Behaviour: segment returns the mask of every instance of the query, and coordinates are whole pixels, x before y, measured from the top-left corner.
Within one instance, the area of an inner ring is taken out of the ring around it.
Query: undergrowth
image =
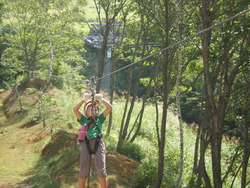
[[[41,157],[35,168],[36,173],[26,181],[33,187],[70,187],[76,184],[78,176],[78,167],[80,150],[75,141],[75,137],[80,127],[73,113],[72,108],[82,97],[79,93],[72,91],[62,91],[57,89],[53,89],[45,93],[40,92],[40,103],[26,109],[28,110],[26,119],[32,119],[37,118],[36,121],[42,121],[42,115],[45,120],[45,128],[52,131],[51,140],[41,151]],[[135,173],[133,183],[137,187],[153,187],[156,180],[158,157],[158,145],[155,124],[155,106],[151,103],[146,104],[145,114],[139,135],[133,143],[126,140],[123,144],[122,148],[119,152],[124,155],[135,160],[140,164]],[[177,117],[170,110],[168,112],[165,152],[165,161],[163,179],[163,187],[173,187],[179,172],[179,130]],[[184,124],[184,170],[182,180],[182,185],[188,185],[191,181],[193,177],[193,157],[196,135],[189,127]],[[111,132],[109,136],[105,135],[105,131],[108,124],[108,117],[104,124],[104,139],[108,151],[115,151],[118,140],[119,131],[122,118],[122,113],[125,105],[123,100],[119,99],[113,103],[113,122]],[[222,151],[222,164],[225,168],[229,166],[228,162],[233,156],[236,145],[230,145],[224,143]],[[140,111],[141,103],[137,102],[130,121],[129,132],[135,122],[137,115]],[[212,174],[211,161],[209,150],[206,156],[206,166],[209,177]],[[26,92],[32,93],[37,91],[30,89]],[[229,174],[226,180],[232,178],[233,175]],[[239,185],[239,182],[236,178],[235,185]]]

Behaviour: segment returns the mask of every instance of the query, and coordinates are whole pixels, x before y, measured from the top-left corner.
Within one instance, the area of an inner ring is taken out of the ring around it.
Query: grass
[[[9,119],[6,119],[3,113],[3,108],[0,103],[0,139],[1,141],[0,150],[3,155],[0,155],[0,184],[17,184],[28,178],[30,184],[34,187],[74,187],[77,177],[77,168],[79,150],[74,150],[72,133],[78,130],[80,125],[77,122],[72,111],[73,106],[82,98],[81,94],[54,89],[42,95],[46,96],[42,102],[42,106],[43,112],[46,118],[46,129],[44,130],[41,122],[33,127],[20,129],[20,127],[39,113],[37,107],[29,108],[25,108],[32,111],[22,115],[15,115]],[[155,170],[157,166],[157,155],[158,157],[156,130],[155,125],[155,109],[154,104],[148,103],[146,107],[141,130],[139,135],[135,141],[135,145],[129,145],[125,150],[125,156],[127,151],[134,155],[140,151],[141,158],[140,159],[141,164],[135,177],[145,183],[142,176],[149,176],[144,171],[148,168],[155,178]],[[179,130],[177,116],[169,110],[168,113],[165,153],[164,180],[164,184],[167,188],[173,186],[178,174],[179,148]],[[183,185],[187,185],[192,176],[193,158],[196,134],[190,127],[184,124],[184,162]],[[116,147],[124,106],[124,101],[118,98],[113,105],[113,123],[110,137],[104,136],[106,146],[109,151],[114,151]],[[222,151],[222,159],[223,173],[229,165],[228,162],[235,152],[236,145],[223,142]],[[129,132],[133,125],[141,106],[141,102],[136,102],[135,108],[129,126]],[[208,149],[206,157],[206,167],[210,177],[212,173],[210,152]],[[53,136],[47,136],[43,139],[39,141],[33,142],[34,138],[47,131],[53,131]],[[22,99],[30,100],[27,95],[34,96],[24,92]],[[232,178],[231,174],[225,184],[228,187]],[[107,120],[104,125],[105,132],[108,122]],[[239,185],[239,179],[236,179],[235,185]],[[26,105],[30,105],[27,101]]]
[[[22,129],[19,129],[20,123],[12,124],[10,128],[6,122],[7,121],[4,117],[1,113],[1,120],[0,133],[1,131],[0,138],[1,141],[0,148],[1,153],[0,158],[0,184],[15,184],[21,182],[25,179],[30,175],[30,170],[34,167],[40,156],[39,153],[34,153],[34,145],[25,145],[21,143],[25,141],[19,138],[24,138],[18,135],[26,134],[25,133],[26,130]]]

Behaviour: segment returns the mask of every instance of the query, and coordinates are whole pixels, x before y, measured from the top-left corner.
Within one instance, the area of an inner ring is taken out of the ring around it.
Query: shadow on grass
[[[80,151],[79,147],[75,147],[75,135],[69,133],[65,131],[60,131],[52,135],[51,141],[46,145],[42,151],[41,157],[36,166],[31,173],[34,173],[24,182],[31,187],[35,188],[37,187],[41,188],[56,187],[70,187],[76,184],[78,177],[78,169],[79,163]]]
[[[29,178],[25,180],[26,186],[23,187],[39,188],[58,187],[56,188],[65,187],[70,188],[77,187],[79,169],[80,147],[75,145],[76,138],[75,134],[64,131],[60,131],[52,135],[51,141],[42,149],[40,160],[37,163],[35,167],[32,171],[33,174],[29,175],[28,174]],[[133,187],[133,183],[134,173],[139,164],[133,160],[122,155],[116,152],[107,152],[106,160],[108,177],[107,178],[108,183],[110,187]],[[98,187],[98,181],[97,177],[93,174],[90,178],[90,182],[89,187]]]

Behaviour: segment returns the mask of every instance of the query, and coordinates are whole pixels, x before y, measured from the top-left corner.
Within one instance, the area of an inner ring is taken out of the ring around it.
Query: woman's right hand
[[[83,100],[86,101],[90,100],[91,98],[91,94],[89,93],[84,93],[84,95]]]

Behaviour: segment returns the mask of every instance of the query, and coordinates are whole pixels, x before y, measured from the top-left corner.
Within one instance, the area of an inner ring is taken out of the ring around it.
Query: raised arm
[[[83,98],[74,106],[73,111],[78,120],[80,120],[82,115],[83,114],[79,111],[80,107],[84,104],[83,103],[89,99],[90,99],[91,95],[89,93],[85,93]]]
[[[113,107],[112,106],[109,102],[104,99],[101,100],[101,101],[104,106],[106,107],[104,111],[103,112],[104,117],[106,118],[110,113],[111,112]]]
[[[109,115],[112,110],[112,108],[113,108],[111,104],[102,97],[102,94],[95,94],[95,99],[100,100],[98,101],[102,102],[102,104],[106,107],[104,111],[103,112],[104,117],[105,117],[106,119],[107,115]]]
[[[84,97],[83,99],[82,99],[74,106],[73,111],[78,120],[80,120],[82,115],[82,114],[79,110],[81,106],[82,106],[85,101]]]

